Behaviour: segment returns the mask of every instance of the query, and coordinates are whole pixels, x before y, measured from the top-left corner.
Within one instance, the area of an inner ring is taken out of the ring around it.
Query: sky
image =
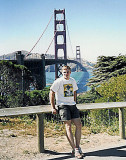
[[[93,62],[97,61],[98,56],[118,56],[119,54],[126,55],[126,0],[0,0],[0,55],[11,53],[17,51],[23,50],[30,51],[33,47],[45,29],[51,17],[53,17],[47,29],[39,42],[32,52],[37,53],[41,53],[45,54],[47,50],[49,51],[46,53],[54,55],[54,42],[52,42],[54,35],[54,9],[59,10],[65,9],[66,22],[67,46],[67,56],[71,58],[76,57],[76,46],[80,46],[81,57],[88,61]],[[51,47],[48,50],[50,43]]]

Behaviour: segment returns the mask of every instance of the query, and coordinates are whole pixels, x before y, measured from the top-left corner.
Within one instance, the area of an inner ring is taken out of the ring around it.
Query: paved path
[[[98,148],[94,150],[86,149],[85,151],[85,155],[83,159],[86,160],[126,160],[126,144],[122,144],[122,145],[106,148],[102,148],[96,147]],[[64,160],[68,159],[70,160],[74,160],[77,158],[71,157],[70,153],[59,153],[50,151],[46,151],[46,153],[44,157],[43,156],[43,160]]]

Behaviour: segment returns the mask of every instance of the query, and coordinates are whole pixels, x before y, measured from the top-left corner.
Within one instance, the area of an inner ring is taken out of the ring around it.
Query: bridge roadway
[[[65,59],[45,59],[45,66],[49,65],[58,64],[59,64],[74,63],[78,65],[81,69],[81,71],[87,72],[86,68],[79,62],[75,60]],[[24,63],[24,65],[28,62],[32,63],[30,64],[34,66],[34,65],[32,64],[37,62],[38,64],[41,63],[42,59],[24,59],[23,65]],[[11,61],[13,63],[18,64],[17,60],[8,60]]]
[[[77,64],[81,69],[82,71],[87,72],[86,68],[84,67],[83,66],[81,63],[75,60],[65,59],[45,59],[45,65],[59,64],[73,63]]]

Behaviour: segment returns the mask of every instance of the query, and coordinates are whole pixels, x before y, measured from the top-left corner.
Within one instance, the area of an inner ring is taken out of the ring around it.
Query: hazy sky
[[[126,54],[126,0],[0,0],[0,55],[7,54],[15,51],[22,50],[30,51],[44,30],[55,9],[65,9],[66,15],[66,20],[68,28],[67,33],[67,53],[69,57],[75,57],[76,53],[76,46],[80,45],[81,57],[89,61],[96,61],[98,56],[102,55],[109,56],[117,56],[121,53],[122,55]],[[54,34],[54,18],[53,18],[47,30],[39,43],[36,47],[32,52],[45,53],[49,45],[53,38]],[[53,42],[48,52],[50,54],[54,54],[54,42]],[[68,32],[69,31],[70,39],[69,41]],[[71,40],[72,48],[71,50],[70,41]]]

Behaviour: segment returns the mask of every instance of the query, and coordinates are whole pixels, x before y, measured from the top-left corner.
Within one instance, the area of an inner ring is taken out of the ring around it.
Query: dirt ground
[[[42,159],[43,160],[45,159],[46,160],[51,158],[52,153],[56,153],[55,154],[60,152],[67,153],[71,152],[71,148],[69,145],[65,136],[52,138],[53,137],[45,138],[45,147],[46,153],[39,153],[38,151],[38,147],[37,136],[33,136],[29,135],[25,136],[18,136],[18,132],[20,131],[15,130],[11,130],[5,129],[0,131],[0,160],[38,160]],[[86,149],[90,150],[94,149],[98,147],[114,146],[123,143],[123,145],[126,141],[126,140],[121,140],[119,136],[111,136],[106,133],[102,133],[98,134],[94,134],[86,135],[87,136],[82,135],[81,144],[81,146],[84,153]]]

